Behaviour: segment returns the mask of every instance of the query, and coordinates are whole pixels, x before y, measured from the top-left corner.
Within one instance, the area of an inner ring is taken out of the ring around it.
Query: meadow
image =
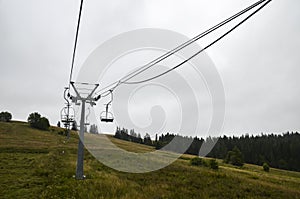
[[[164,198],[260,198],[300,198],[300,173],[270,168],[270,172],[264,172],[261,166],[246,164],[242,167],[237,167],[223,163],[219,160],[219,170],[213,170],[207,167],[197,166],[192,166],[189,161],[195,156],[187,155],[181,156],[177,161],[163,169],[149,173],[139,174],[120,172],[107,167],[94,158],[86,149],[85,154],[84,169],[86,180],[74,180],[76,165],[78,137],[76,132],[72,132],[69,141],[62,134],[63,129],[51,126],[49,131],[42,131],[30,128],[27,123],[14,121],[9,123],[0,122],[0,198],[100,198],[121,198],[125,199],[140,198],[151,198],[155,199]],[[152,147],[119,140],[110,136],[111,140],[117,145],[126,150],[134,152],[145,152],[154,151]]]

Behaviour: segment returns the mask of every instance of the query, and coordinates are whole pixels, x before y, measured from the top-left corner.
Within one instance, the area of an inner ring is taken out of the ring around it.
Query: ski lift
[[[110,102],[109,102],[106,104],[105,105],[106,109],[105,107],[105,111],[102,111],[100,115],[100,121],[103,122],[110,123],[108,122],[113,122],[114,120],[113,114],[112,113],[108,111],[109,107],[109,104],[110,106],[113,100],[113,94],[111,89],[110,91],[111,98]]]
[[[73,108],[68,104],[68,105],[61,110],[61,121],[64,125],[65,127],[69,127],[71,123],[73,123],[75,120],[75,112]]]
[[[113,115],[112,113],[108,111],[108,108],[109,104],[106,104],[106,110],[102,112],[101,111],[100,118],[101,122],[107,122],[105,123],[112,122],[114,121]]]
[[[61,117],[61,121],[67,129],[68,127],[69,129],[71,122],[72,124],[75,120],[75,111],[71,106],[69,100],[68,101],[67,96],[69,96],[69,93],[68,95],[66,94],[69,89],[66,86],[64,93],[64,98],[66,102],[66,106],[62,109],[60,113]]]

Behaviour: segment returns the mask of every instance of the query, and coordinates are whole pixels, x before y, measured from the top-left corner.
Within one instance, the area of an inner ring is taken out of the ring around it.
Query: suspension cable
[[[215,40],[204,48],[199,51],[190,57],[174,67],[162,73],[147,79],[141,81],[129,82],[122,82],[122,84],[138,84],[150,81],[157,78],[162,76],[172,71],[186,63],[204,51],[215,44],[216,43],[222,39],[233,31],[245,22],[258,12],[269,3],[273,0],[269,0],[260,7],[244,19],[228,31],[224,34]]]
[[[70,87],[72,79],[73,72],[75,60],[76,51],[77,47],[77,44],[79,32],[81,17],[82,10],[83,4],[83,0],[81,0],[80,6],[78,19],[76,33],[75,37],[75,41],[73,50],[72,61],[70,75],[69,80],[69,84],[68,88],[70,89]]]
[[[188,46],[207,35],[216,30],[235,19],[240,16],[251,10],[261,4],[268,0],[261,0],[257,2],[239,12],[223,21],[193,38],[182,44],[170,51],[169,51],[161,56],[134,71],[118,80],[118,81],[112,83],[98,91],[97,93],[104,91],[100,94],[108,92],[103,90],[105,90],[115,85],[113,88],[108,90],[113,90],[119,86],[120,85],[124,83],[131,84],[127,82],[129,80],[148,69],[165,59],[169,57],[179,51]],[[223,38],[223,37],[219,39],[219,40]],[[269,2],[270,1],[266,2],[269,3]],[[215,43],[218,41],[214,42]]]
[[[174,49],[168,52],[164,55],[149,63],[152,63],[147,67],[141,68],[141,71],[133,75],[127,79],[121,82],[125,82],[129,80],[143,72],[149,68],[150,68],[158,63],[186,47],[202,38],[230,22],[236,18],[242,15],[251,10],[265,1],[267,0],[261,0],[250,6],[236,14],[218,24],[211,28],[200,34],[188,41]],[[147,63],[146,67],[148,65]]]

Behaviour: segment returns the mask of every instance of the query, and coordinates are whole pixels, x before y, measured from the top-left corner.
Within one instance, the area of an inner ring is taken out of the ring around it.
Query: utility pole
[[[78,103],[77,102],[77,101],[81,101],[81,112],[80,127],[78,149],[77,165],[76,170],[76,174],[75,178],[78,180],[82,180],[85,178],[83,170],[84,160],[84,144],[85,116],[85,107],[86,103],[89,103],[91,106],[96,105],[95,101],[96,101],[92,96],[99,85],[100,84],[96,84],[93,86],[95,86],[90,93],[88,93],[86,97],[81,95],[77,88],[75,87],[74,82],[71,82],[71,84],[76,94],[76,97],[72,96],[71,97],[72,102]],[[84,84],[87,85],[89,84]]]

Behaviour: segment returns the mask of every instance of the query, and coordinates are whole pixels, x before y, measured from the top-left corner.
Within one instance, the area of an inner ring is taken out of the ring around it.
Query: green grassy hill
[[[30,128],[26,123],[16,122],[4,123],[0,121],[0,198],[110,198],[185,198],[300,198],[300,173],[281,170],[271,169],[269,173],[264,172],[261,167],[253,165],[246,165],[242,168],[226,165],[221,162],[219,170],[215,171],[205,167],[190,166],[190,160],[193,156],[184,155],[173,164],[161,170],[144,174],[134,174],[119,172],[104,166],[86,151],[85,156],[85,168],[86,180],[78,181],[73,178],[76,166],[77,148],[78,139],[76,134],[72,133],[71,139],[67,141],[65,136],[59,135],[62,129],[53,127],[48,131],[41,131]],[[137,152],[145,152],[155,150],[146,146],[118,140],[111,138],[114,143],[127,150]]]

